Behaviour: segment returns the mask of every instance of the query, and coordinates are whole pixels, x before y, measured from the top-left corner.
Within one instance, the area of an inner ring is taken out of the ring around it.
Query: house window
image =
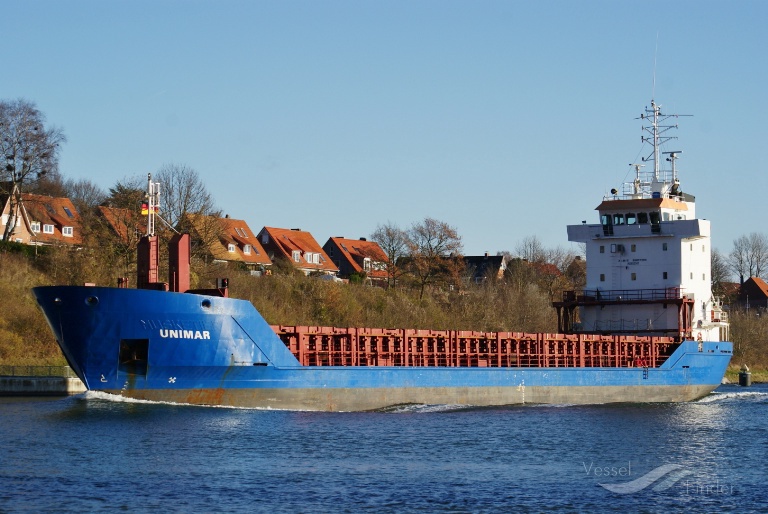
[[[600,281],[603,282],[605,281],[605,274],[600,274]]]
[[[74,217],[71,211],[68,207],[63,207],[63,209],[69,218],[73,218]]]
[[[228,246],[228,252],[233,253],[235,252],[235,245],[231,243],[229,243]]]
[[[31,231],[35,233],[39,233],[41,228],[41,223],[38,221],[34,221],[30,222]]]
[[[48,234],[53,234],[54,232],[54,226],[51,224],[44,224],[43,227],[43,233]]]
[[[245,244],[243,250],[244,254],[249,255],[250,255],[251,251],[251,245],[249,245]]]
[[[299,250],[295,250],[292,252],[293,260],[296,262],[300,262],[301,253]]]
[[[262,234],[262,244],[268,244],[269,242],[269,236],[266,232]]]
[[[637,280],[637,276],[636,273],[631,273],[631,280],[633,281]]]
[[[73,235],[73,227],[68,226],[64,226],[62,229],[62,235],[66,237],[72,237]]]

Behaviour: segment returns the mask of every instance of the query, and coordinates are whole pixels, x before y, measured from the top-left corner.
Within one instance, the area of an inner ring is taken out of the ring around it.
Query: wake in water
[[[402,414],[434,413],[443,412],[447,412],[470,409],[474,409],[475,407],[464,405],[438,404],[431,405],[429,404],[406,404],[404,405],[396,405],[376,410],[375,412]]]
[[[741,401],[764,402],[768,402],[768,392],[764,390],[747,390],[721,391],[715,390],[707,396],[694,403],[709,403],[727,401]]]
[[[206,405],[183,403],[164,401],[158,401],[132,398],[98,391],[88,391],[76,396],[88,401],[104,401],[118,403],[145,404],[150,405],[160,405],[197,408],[216,408],[244,410],[271,411],[280,411],[289,409],[276,409],[264,407],[247,407],[220,405]],[[300,410],[292,409],[290,411],[305,412]]]

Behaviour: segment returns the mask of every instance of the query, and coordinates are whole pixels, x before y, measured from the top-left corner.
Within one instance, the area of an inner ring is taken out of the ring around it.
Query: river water
[[[472,409],[443,406],[416,406],[369,413],[319,413],[199,407],[128,401],[95,392],[63,399],[0,398],[0,512],[493,512],[768,512],[768,386],[722,386],[702,401],[684,404],[570,406],[524,406]]]

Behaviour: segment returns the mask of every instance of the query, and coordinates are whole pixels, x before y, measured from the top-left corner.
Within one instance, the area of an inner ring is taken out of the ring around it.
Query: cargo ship
[[[696,218],[694,197],[682,191],[676,166],[681,151],[661,151],[664,144],[671,141],[669,120],[677,115],[666,115],[654,101],[640,117],[650,154],[632,168],[632,181],[604,196],[597,208],[600,223],[568,225],[568,239],[586,246],[586,286],[580,291],[566,291],[557,303],[558,333],[442,331],[438,330],[271,326],[248,301],[229,297],[226,280],[209,290],[189,290],[189,235],[176,235],[169,246],[169,282],[158,282],[157,245],[153,217],[159,203],[158,186],[148,179],[148,230],[138,247],[137,287],[47,286],[32,290],[69,364],[89,389],[137,399],[190,404],[273,409],[337,411],[378,410],[406,404],[489,406],[521,404],[591,404],[621,402],[680,402],[702,398],[719,385],[732,355],[726,308],[711,292],[710,221]]]

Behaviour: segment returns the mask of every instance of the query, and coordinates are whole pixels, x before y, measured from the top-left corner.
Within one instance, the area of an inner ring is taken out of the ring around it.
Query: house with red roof
[[[762,278],[753,276],[744,281],[739,290],[738,302],[741,307],[745,309],[757,309],[764,310],[768,308],[768,285]]]
[[[341,237],[331,237],[323,246],[324,251],[339,270],[339,277],[347,279],[352,275],[365,276],[368,281],[373,284],[384,284],[387,280],[387,270],[388,258],[380,246],[375,241],[369,241],[364,238],[356,239],[348,239]]]
[[[464,261],[468,278],[473,282],[477,284],[481,284],[487,280],[495,280],[503,278],[507,265],[507,258],[502,255],[491,256],[488,252],[481,256],[463,256]]]
[[[206,215],[187,215],[186,219],[182,222],[189,230],[193,245],[197,244],[204,248],[208,255],[212,257],[214,262],[227,263],[235,263],[254,273],[266,272],[273,263],[264,247],[260,244],[258,239],[244,220],[235,219],[228,216],[222,217]]]
[[[97,206],[97,212],[111,230],[118,238],[123,243],[129,245],[135,245],[138,241],[147,231],[147,217],[141,215],[137,212],[130,209],[107,206]]]
[[[0,195],[0,238],[2,238],[9,223],[15,225],[9,240],[30,245],[63,245],[78,246],[82,244],[81,222],[79,214],[71,201],[67,198],[54,197],[25,193],[13,195],[21,200],[12,202],[9,194]]]
[[[289,262],[297,269],[308,275],[314,273],[329,275],[335,275],[340,271],[310,233],[299,229],[286,229],[270,227],[263,227],[258,235],[258,239],[269,257],[274,261],[278,259],[283,259]]]

